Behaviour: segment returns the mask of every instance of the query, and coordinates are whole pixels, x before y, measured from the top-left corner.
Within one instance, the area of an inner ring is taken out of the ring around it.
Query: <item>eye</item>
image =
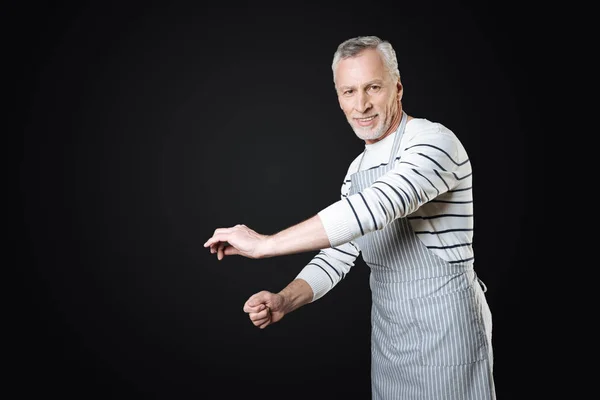
[[[343,91],[343,95],[347,96],[352,94],[353,92],[353,90],[352,89],[348,89]]]
[[[369,91],[374,92],[378,92],[381,88],[381,86],[377,85],[372,85],[369,87]]]

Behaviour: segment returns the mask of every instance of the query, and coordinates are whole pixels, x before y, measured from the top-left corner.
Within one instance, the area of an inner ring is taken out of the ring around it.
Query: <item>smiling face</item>
[[[401,115],[402,86],[399,80],[395,81],[391,74],[386,70],[385,65],[378,51],[374,49],[368,49],[363,51],[356,56],[340,60],[335,71],[335,83],[339,104],[356,135],[368,144],[372,144],[386,137],[396,129]]]

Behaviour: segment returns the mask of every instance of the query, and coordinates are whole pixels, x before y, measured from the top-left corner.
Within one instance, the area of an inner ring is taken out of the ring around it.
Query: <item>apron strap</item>
[[[407,121],[407,117],[406,111],[402,110],[401,122],[395,134],[394,142],[390,154],[389,164],[392,165],[394,161],[400,145],[401,139],[404,133],[405,128]]]

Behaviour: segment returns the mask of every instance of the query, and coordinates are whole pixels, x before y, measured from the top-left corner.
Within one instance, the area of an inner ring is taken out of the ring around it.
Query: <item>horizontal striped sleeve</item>
[[[305,280],[313,290],[313,301],[322,297],[340,282],[350,270],[354,263],[360,252],[357,244],[349,240],[345,243],[320,250],[300,272],[296,278]],[[350,177],[353,171],[356,170],[360,155],[350,164],[341,186],[340,197],[340,201],[345,201],[349,194],[351,183]]]
[[[322,297],[340,282],[346,275],[354,265],[356,259],[359,254],[356,244],[349,242],[334,248],[327,248],[319,251],[303,269],[299,273],[295,278],[305,280],[313,290],[313,301]]]
[[[451,131],[439,124],[430,124],[424,129],[417,130],[403,139],[393,168],[373,182],[371,186],[358,193],[348,196],[318,212],[330,242],[334,247],[352,240],[369,232],[382,229],[395,219],[406,217],[414,213],[424,205],[460,187],[463,183],[470,182],[471,168],[467,155],[459,140]]]

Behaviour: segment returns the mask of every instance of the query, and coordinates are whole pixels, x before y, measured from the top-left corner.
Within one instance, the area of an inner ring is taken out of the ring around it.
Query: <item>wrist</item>
[[[258,258],[269,258],[275,256],[275,253],[274,248],[275,250],[274,238],[270,235],[264,235],[264,236],[260,242],[258,252]]]
[[[277,293],[281,296],[282,300],[282,309],[285,315],[291,312],[296,308],[293,293],[291,293],[289,289],[287,288],[286,288]]]
[[[283,307],[282,308],[286,314],[287,313],[291,312],[302,306],[311,302],[314,296],[311,286],[303,279],[295,279],[277,294],[281,295]]]

